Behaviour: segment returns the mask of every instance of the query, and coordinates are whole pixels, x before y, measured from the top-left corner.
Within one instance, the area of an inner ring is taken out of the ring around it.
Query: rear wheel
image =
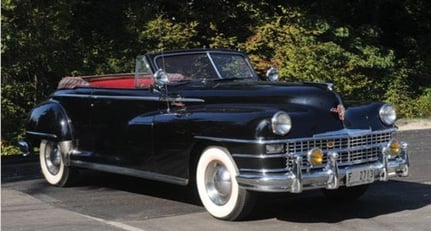
[[[60,145],[56,142],[46,140],[42,140],[40,144],[40,164],[43,176],[49,184],[62,187],[66,186],[71,184],[73,179],[76,174],[74,170],[70,167],[64,165],[63,155],[61,151]]]
[[[196,171],[196,183],[199,196],[206,210],[214,217],[225,220],[237,220],[245,217],[251,210],[254,206],[254,195],[245,189],[240,188],[235,178],[238,171],[234,162],[227,150],[221,147],[212,146],[206,149],[199,158]]]
[[[344,202],[349,201],[353,201],[358,199],[367,191],[369,184],[364,184],[366,185],[361,185],[350,187],[341,187],[337,189],[333,190],[328,190],[324,189],[322,190],[324,194],[328,199],[336,201],[342,201]]]

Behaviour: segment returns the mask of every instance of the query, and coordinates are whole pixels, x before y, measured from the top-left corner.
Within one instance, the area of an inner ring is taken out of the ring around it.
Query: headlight
[[[393,125],[396,120],[396,113],[395,109],[392,105],[386,104],[385,104],[380,108],[379,112],[379,116],[382,122],[387,125]]]
[[[278,135],[285,135],[290,131],[292,126],[290,117],[286,112],[280,111],[276,113],[275,113],[271,121],[272,129],[273,133],[277,134]]]

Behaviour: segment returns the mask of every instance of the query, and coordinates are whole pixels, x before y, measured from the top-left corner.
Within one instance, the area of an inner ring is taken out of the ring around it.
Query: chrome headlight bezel
[[[386,125],[393,125],[395,122],[397,118],[396,111],[394,107],[392,105],[388,104],[383,104],[385,105],[382,105],[379,111],[379,117],[382,122]]]
[[[283,111],[278,111],[280,112],[275,113],[272,118],[271,121],[271,127],[274,134],[281,135],[285,135],[289,133],[292,127],[292,122],[290,117],[287,113]]]

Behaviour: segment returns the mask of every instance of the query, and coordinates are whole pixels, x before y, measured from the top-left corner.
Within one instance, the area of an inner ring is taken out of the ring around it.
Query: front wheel
[[[56,142],[46,140],[42,140],[40,144],[40,164],[43,176],[49,184],[62,187],[65,186],[70,185],[75,174],[74,169],[72,169],[68,166],[65,166],[63,159],[63,155],[61,151],[60,145]]]
[[[228,220],[237,220],[245,217],[251,210],[254,206],[254,195],[245,189],[240,188],[235,178],[238,172],[237,168],[231,156],[225,148],[213,146],[206,149],[199,158],[196,171],[196,183],[199,196],[206,210],[213,216],[219,219]]]

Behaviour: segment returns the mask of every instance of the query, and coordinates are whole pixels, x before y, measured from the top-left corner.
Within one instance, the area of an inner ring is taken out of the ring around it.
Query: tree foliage
[[[379,96],[372,94],[382,88],[381,82],[387,79],[388,69],[394,66],[394,56],[393,51],[381,48],[371,42],[379,35],[371,28],[362,28],[356,31],[345,25],[337,25],[317,16],[312,17],[301,10],[295,9],[282,9],[283,14],[275,16],[261,26],[257,27],[256,34],[247,41],[246,48],[254,62],[263,66],[257,66],[258,69],[264,70],[271,66],[278,66],[281,76],[288,81],[304,81],[333,82],[338,89],[348,98],[360,100],[370,99],[373,95],[375,100]]]
[[[2,25],[1,46],[2,63],[1,76],[1,90],[2,153],[18,152],[10,147],[23,136],[26,115],[32,107],[47,97],[55,88],[59,80],[64,76],[126,72],[133,72],[134,56],[147,52],[170,49],[205,47],[242,49],[248,52],[257,70],[262,73],[271,66],[279,68],[282,79],[289,81],[329,81],[334,83],[337,90],[348,99],[363,101],[386,100],[397,106],[402,117],[431,116],[431,2],[426,0],[300,0],[247,0],[198,1],[194,0],[104,1],[76,0],[42,1],[38,0],[20,1],[5,0],[0,3],[2,8],[1,21]]]

